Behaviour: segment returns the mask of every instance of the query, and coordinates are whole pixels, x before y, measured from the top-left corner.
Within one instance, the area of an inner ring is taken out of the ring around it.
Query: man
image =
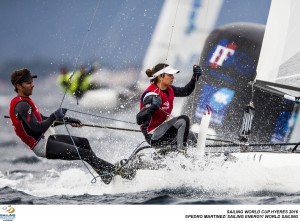
[[[132,179],[134,175],[133,173],[127,174],[123,169],[118,171],[116,166],[97,157],[90,146],[89,141],[85,138],[59,134],[55,134],[54,129],[50,126],[54,125],[58,125],[57,121],[63,121],[70,124],[74,127],[81,127],[82,123],[76,118],[65,117],[66,109],[60,108],[54,112],[48,117],[42,115],[30,97],[32,94],[34,86],[32,79],[38,77],[35,75],[32,76],[30,71],[27,69],[21,69],[12,73],[11,78],[11,83],[14,85],[17,96],[11,100],[9,114],[16,134],[37,156],[49,159],[74,160],[85,160],[98,173],[104,183],[108,184],[111,182],[113,175],[121,175],[123,178]]]
[[[82,98],[85,93],[89,90],[99,89],[99,86],[91,81],[91,76],[95,70],[96,70],[94,66],[89,70],[86,70],[85,66],[83,64],[79,69],[73,72],[69,72],[67,68],[65,66],[61,68],[60,73],[57,79],[57,83],[65,90],[71,95],[77,98],[78,99]]]
[[[157,147],[174,146],[180,149],[186,149],[189,132],[189,125],[190,121],[188,116],[183,115],[176,117],[170,119],[173,106],[174,97],[184,97],[188,96],[193,92],[195,85],[202,73],[200,66],[196,65],[193,66],[193,75],[189,83],[182,87],[173,86],[174,74],[179,73],[179,71],[164,63],[159,63],[151,69],[146,69],[146,74],[150,80],[150,84],[148,88],[146,88],[141,97],[140,104],[140,111],[136,117],[138,125],[141,125],[141,130],[144,135],[147,142],[152,146]]]

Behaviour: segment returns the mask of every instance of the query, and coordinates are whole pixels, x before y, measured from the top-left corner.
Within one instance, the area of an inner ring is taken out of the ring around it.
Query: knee
[[[80,146],[81,146],[86,149],[91,149],[91,147],[88,139],[86,138],[81,137],[79,138],[80,142]]]
[[[177,118],[180,119],[184,120],[187,126],[189,127],[190,121],[189,117],[185,115],[182,115]]]

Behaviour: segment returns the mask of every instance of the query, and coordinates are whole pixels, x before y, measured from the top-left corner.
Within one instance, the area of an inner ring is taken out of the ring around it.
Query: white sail
[[[257,74],[256,79],[260,80],[280,83],[292,86],[299,87],[300,83],[300,35],[300,0],[272,0],[263,42],[260,56],[257,69]]]
[[[299,88],[300,86],[300,18],[300,0],[272,0],[264,37],[262,47],[258,64],[256,80],[260,80],[293,86]],[[295,105],[295,111],[291,117],[289,124],[295,125],[290,141],[299,141],[299,136],[298,136],[300,129],[300,118],[297,119],[297,110]],[[300,97],[300,92],[276,88],[278,90],[296,97]]]

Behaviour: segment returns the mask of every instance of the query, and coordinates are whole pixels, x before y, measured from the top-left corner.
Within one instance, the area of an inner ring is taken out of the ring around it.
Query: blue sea
[[[106,185],[99,180],[92,182],[95,174],[91,168],[87,168],[81,161],[75,161],[49,160],[36,157],[33,152],[24,145],[14,133],[9,120],[1,116],[0,129],[0,204],[11,205],[54,205],[58,204],[69,205],[163,205],[211,205],[295,205],[300,204],[300,167],[280,165],[276,167],[265,167],[253,161],[224,162],[224,158],[204,159],[200,158],[192,162],[184,156],[166,158],[164,163],[168,166],[160,170],[144,170],[138,171],[136,177],[132,181],[124,180],[117,176],[110,185]],[[110,162],[114,163],[129,156],[134,149],[144,140],[141,133],[84,127],[82,128],[68,128],[72,135],[87,137],[90,141],[92,147],[98,156]],[[64,93],[56,86],[54,77],[37,81],[32,97],[42,113],[48,115],[58,108]],[[100,116],[134,122],[138,104],[132,107],[124,108],[117,112],[105,111],[88,111]],[[78,117],[85,123],[93,123],[104,125],[137,129],[136,125],[79,114],[68,111],[67,115]],[[8,105],[10,100],[15,94],[10,86],[1,89],[1,101],[0,109],[2,115],[8,115]],[[66,97],[62,105],[70,109],[86,112],[73,98]],[[61,126],[56,128],[57,133],[68,133],[65,127]]]

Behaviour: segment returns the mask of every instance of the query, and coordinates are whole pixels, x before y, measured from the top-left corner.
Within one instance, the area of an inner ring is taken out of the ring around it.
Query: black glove
[[[82,124],[80,120],[76,118],[68,117],[64,117],[64,121],[69,123]]]
[[[197,82],[199,78],[202,74],[202,71],[200,66],[198,65],[194,65],[193,68],[193,77],[196,82],[197,79]]]
[[[159,95],[155,95],[157,96],[153,96],[152,103],[152,105],[156,108],[154,109],[159,109],[161,105],[162,101]]]
[[[65,108],[60,108],[56,110],[53,114],[56,119],[57,120],[62,119],[65,115],[67,111],[67,109]]]

